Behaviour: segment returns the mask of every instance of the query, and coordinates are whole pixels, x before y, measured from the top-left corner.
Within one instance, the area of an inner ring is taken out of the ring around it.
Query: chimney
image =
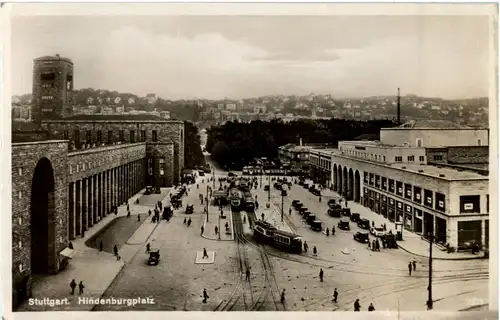
[[[398,88],[397,101],[397,124],[399,125],[401,124],[400,113],[400,88]]]

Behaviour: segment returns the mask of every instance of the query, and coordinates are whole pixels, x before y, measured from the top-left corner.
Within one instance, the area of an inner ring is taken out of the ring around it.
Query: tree
[[[228,158],[230,154],[230,150],[226,143],[220,141],[216,143],[212,149],[212,151],[211,156],[213,160],[220,164],[222,164],[226,163]]]
[[[185,168],[193,169],[196,167],[200,167],[205,165],[205,160],[201,149],[200,138],[197,127],[192,123],[188,121],[184,121],[184,150]]]

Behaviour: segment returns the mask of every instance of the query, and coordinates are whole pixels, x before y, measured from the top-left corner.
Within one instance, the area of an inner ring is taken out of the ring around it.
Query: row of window
[[[118,140],[115,140],[115,135],[114,131],[110,130],[107,133],[107,143],[110,144],[117,141],[125,142],[125,130],[118,130]],[[92,131],[86,131],[85,135],[86,143],[91,143],[95,142],[99,144],[103,143],[102,131],[97,131],[96,134],[95,139],[93,139]],[[140,140],[136,141],[135,131],[131,130],[127,132],[129,133],[128,139],[130,143],[141,142],[146,142],[147,136],[147,131],[145,130],[140,131]],[[75,129],[73,139],[78,146],[80,143],[80,131]],[[152,142],[157,142],[158,138],[157,131],[153,130],[151,133]],[[63,133],[63,140],[69,140],[69,133],[66,129]]]
[[[427,189],[423,189],[423,199],[422,196],[422,188],[417,186],[413,186],[410,184],[380,176],[372,173],[364,172],[364,183],[374,187],[397,195],[411,201],[434,209],[441,212],[446,212],[445,201],[445,195],[441,193],[432,191]]]
[[[343,155],[347,155],[365,159],[375,161],[384,162],[386,161],[386,157],[384,156],[371,153],[362,152],[350,149],[343,150],[341,149]]]
[[[327,159],[322,159],[317,156],[312,156],[311,154],[310,158],[310,162],[315,165],[318,166],[319,166],[328,170],[331,170],[331,161]]]
[[[89,169],[90,169],[101,166],[104,162],[108,161],[111,162],[113,157],[109,156],[105,158],[107,159],[99,159],[96,161],[92,161],[82,162],[75,165],[74,168],[76,173]],[[74,170],[73,169],[73,165],[69,164],[69,174],[72,174]],[[130,155],[133,156],[137,156],[138,154],[139,153],[134,153]]]

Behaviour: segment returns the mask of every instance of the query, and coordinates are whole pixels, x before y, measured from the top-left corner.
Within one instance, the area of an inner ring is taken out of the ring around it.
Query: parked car
[[[313,189],[311,193],[316,196],[320,196],[321,194],[320,190],[316,189]]]
[[[159,249],[150,249],[148,261],[148,265],[156,265],[159,263],[160,257]]]
[[[350,208],[343,208],[342,210],[342,214],[345,216],[351,216],[351,212]]]
[[[338,225],[337,225],[339,229],[344,230],[350,230],[350,227],[349,220],[345,218],[342,218],[338,223]]]
[[[302,215],[303,218],[306,222],[308,218],[311,214],[312,216],[312,213],[308,211],[305,211]]]
[[[236,175],[232,172],[229,172],[228,175],[228,177],[232,177]]]
[[[333,209],[329,208],[327,212],[329,216],[334,217],[340,218],[341,216],[341,211],[337,209]]]
[[[378,237],[382,237],[385,233],[382,227],[374,227],[370,228],[370,233],[375,236]]]
[[[322,231],[322,222],[318,220],[314,220],[311,224],[310,222],[311,228],[314,231],[318,231],[318,232]]]
[[[330,206],[331,206],[336,204],[336,200],[334,199],[330,199],[330,201],[329,199],[327,203],[329,207]]]
[[[269,185],[265,185],[264,187],[264,191],[269,191],[270,187]]]
[[[199,170],[199,176],[205,176],[205,171],[201,170]]]
[[[316,215],[314,214],[309,214],[307,218],[307,223],[311,225],[316,219]]]
[[[359,228],[360,228],[368,230],[370,227],[370,221],[368,219],[364,218],[360,218],[357,224]]]
[[[306,207],[302,207],[298,209],[299,213],[302,215],[304,215],[305,212],[308,212],[308,209]]]
[[[192,204],[188,204],[186,207],[186,212],[184,213],[189,214],[193,214],[194,210],[194,206]]]
[[[353,235],[354,240],[355,240],[361,243],[368,243],[369,241],[369,236],[368,232],[360,231]]]
[[[398,244],[397,244],[395,235],[390,232],[389,233],[385,233],[381,238],[386,241],[386,248],[396,249],[398,248]]]
[[[302,203],[298,200],[295,200],[295,198],[292,202],[292,206],[295,208],[297,208],[297,205]]]
[[[360,218],[360,214],[358,213],[352,213],[350,217],[350,220],[353,222],[358,222]]]

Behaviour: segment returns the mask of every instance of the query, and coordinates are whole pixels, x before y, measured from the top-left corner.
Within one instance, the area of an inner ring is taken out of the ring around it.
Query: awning
[[[60,252],[60,255],[64,256],[68,258],[72,258],[75,254],[76,253],[75,250],[68,248],[66,248]]]

